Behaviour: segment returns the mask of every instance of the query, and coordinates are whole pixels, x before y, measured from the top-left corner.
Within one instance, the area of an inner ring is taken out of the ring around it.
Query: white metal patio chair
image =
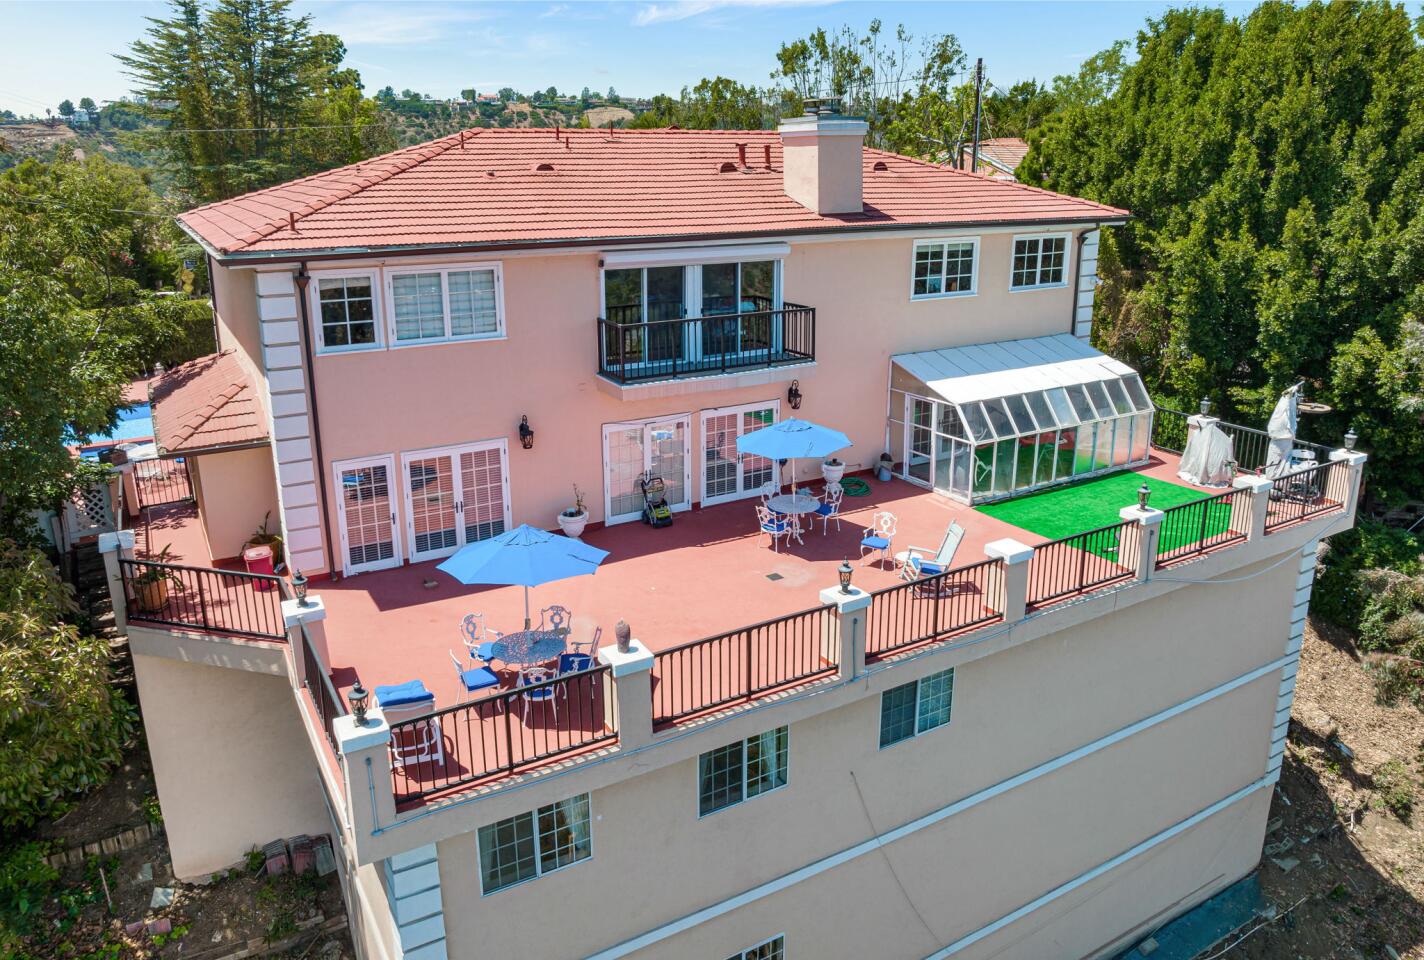
[[[585,654],[591,656],[596,656],[602,633],[602,627],[597,625],[587,640],[575,641],[570,641],[567,645],[569,652]]]
[[[811,523],[818,517],[823,520],[823,536],[827,535],[829,524],[832,520],[836,521],[838,532],[841,528],[840,523],[840,512],[845,492],[839,483],[829,483],[826,489],[821,506],[811,516]]]
[[[879,511],[873,515],[870,527],[866,529],[860,544],[862,560],[869,553],[879,552],[882,569],[890,558],[898,521],[895,515],[887,511]]]
[[[524,706],[523,719],[527,724],[532,706],[537,703],[547,703],[553,710],[556,723],[558,719],[558,709],[556,697],[556,687],[551,685],[534,690],[524,690],[521,694]],[[557,678],[557,673],[544,667],[531,667],[519,672],[518,684],[521,688],[543,683]]]
[[[756,507],[760,531],[770,536],[774,552],[779,552],[777,548],[777,538],[788,538],[793,535],[793,526],[789,519],[783,515],[775,513],[763,504],[758,504]]]
[[[541,623],[540,630],[547,632],[560,635],[567,635],[572,621],[572,615],[568,608],[558,605],[554,605],[540,609]]]
[[[486,628],[483,614],[471,613],[465,616],[461,624],[462,638],[471,658],[480,660],[487,664],[493,660],[493,644],[502,637],[501,633]]]

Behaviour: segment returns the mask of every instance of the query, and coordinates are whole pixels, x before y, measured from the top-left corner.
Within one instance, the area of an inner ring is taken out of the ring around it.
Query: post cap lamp
[[[853,570],[846,557],[838,569],[838,573],[840,589],[843,594],[850,594],[851,590],[851,582],[853,574]]]
[[[310,606],[307,596],[308,588],[308,578],[305,577],[300,570],[297,570],[291,581],[292,586],[298,606],[305,608]]]
[[[1151,492],[1145,481],[1137,491],[1139,507],[1143,509],[1147,508]]]
[[[369,698],[369,694],[358,680],[349,692],[347,698],[357,725],[363,727],[367,725],[367,706]]]

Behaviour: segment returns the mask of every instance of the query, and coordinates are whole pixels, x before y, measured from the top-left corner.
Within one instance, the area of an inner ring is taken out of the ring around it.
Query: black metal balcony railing
[[[1266,465],[1271,438],[1265,431],[1219,420],[1217,426],[1233,440],[1233,449],[1238,471],[1245,473],[1254,473]],[[1186,443],[1188,414],[1157,405],[1153,426],[1152,445],[1166,451],[1180,455]],[[1329,447],[1296,438],[1292,447],[1312,450],[1320,463],[1326,461],[1330,452]]]
[[[119,565],[125,588],[128,620],[269,640],[287,640],[280,602],[284,599],[284,580],[275,576],[139,560],[120,560]]]
[[[775,310],[766,298],[750,298],[741,305],[753,305],[757,309],[738,313],[729,312],[695,318],[680,318],[680,306],[649,304],[645,320],[643,309],[638,304],[609,306],[606,317],[598,318],[599,374],[621,384],[671,379],[682,376],[714,374],[808,362],[815,359],[815,308],[788,303]]]

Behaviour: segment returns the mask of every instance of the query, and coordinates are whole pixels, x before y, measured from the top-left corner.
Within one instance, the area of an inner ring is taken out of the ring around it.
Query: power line
[[[156,213],[152,211],[147,211],[113,208],[97,208],[66,203],[47,199],[43,200],[24,197],[7,190],[0,193],[6,200],[33,205],[39,207],[52,207],[75,210],[86,210],[130,215],[151,217],[163,219],[170,219],[176,214],[170,213]]]
[[[244,128],[189,128],[155,127],[133,131],[123,131],[138,134],[160,133],[165,134],[224,133],[246,132],[265,133],[291,131],[334,130],[353,129],[365,129],[379,126],[378,121],[373,123],[336,125],[302,126],[252,127]]]

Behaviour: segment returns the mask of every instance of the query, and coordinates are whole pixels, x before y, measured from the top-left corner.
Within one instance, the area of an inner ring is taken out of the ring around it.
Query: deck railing
[[[621,384],[668,379],[686,375],[703,375],[808,362],[815,358],[815,308],[791,303],[772,310],[769,301],[759,301],[757,310],[692,318],[660,317],[643,320],[639,306],[613,306],[597,322],[599,374]]]
[[[1266,464],[1270,441],[1269,435],[1264,431],[1219,420],[1218,427],[1233,439],[1233,456],[1239,472],[1254,473]],[[1188,414],[1158,405],[1153,425],[1152,444],[1168,452],[1180,454],[1186,444]],[[1328,457],[1331,448],[1296,438],[1292,447],[1313,450],[1318,461],[1324,462]]]
[[[1246,539],[1248,535],[1247,527],[1235,513],[1250,495],[1245,490],[1232,489],[1220,494],[1166,509],[1160,526],[1154,566],[1159,568],[1182,558],[1199,555],[1222,545]]]
[[[317,656],[314,645],[305,625],[300,626],[300,642],[303,665],[303,684],[311,697],[324,732],[333,750],[338,750],[333,721],[348,712],[342,699],[337,692],[325,667]]]
[[[1134,577],[1137,570],[1122,563],[1119,554],[1126,529],[1136,525],[1136,520],[1128,520],[1076,534],[1036,546],[1028,570],[1027,607],[1032,609]]]
[[[1334,471],[1348,468],[1341,462],[1327,461],[1316,466],[1288,473],[1273,480],[1264,532],[1269,534],[1285,526],[1310,517],[1340,508],[1342,504],[1327,495],[1336,488]]]
[[[707,710],[773,690],[828,675],[838,669],[838,650],[832,645],[830,627],[833,607],[822,606],[783,616],[731,632],[694,641],[655,654],[652,675],[653,724],[655,729]]]
[[[390,752],[395,802],[404,803],[591,747],[617,737],[616,712],[605,709],[612,699],[611,672],[605,665],[516,688],[412,719],[392,722]]]
[[[287,635],[281,610],[284,582],[277,576],[195,567],[133,559],[121,559],[120,570],[125,589],[127,617],[131,621],[230,634],[257,639],[285,640]]]
[[[874,661],[911,646],[940,639],[1003,617],[998,605],[1003,586],[1003,562],[995,557],[911,582],[875,591],[867,615],[865,646],[867,662]]]

